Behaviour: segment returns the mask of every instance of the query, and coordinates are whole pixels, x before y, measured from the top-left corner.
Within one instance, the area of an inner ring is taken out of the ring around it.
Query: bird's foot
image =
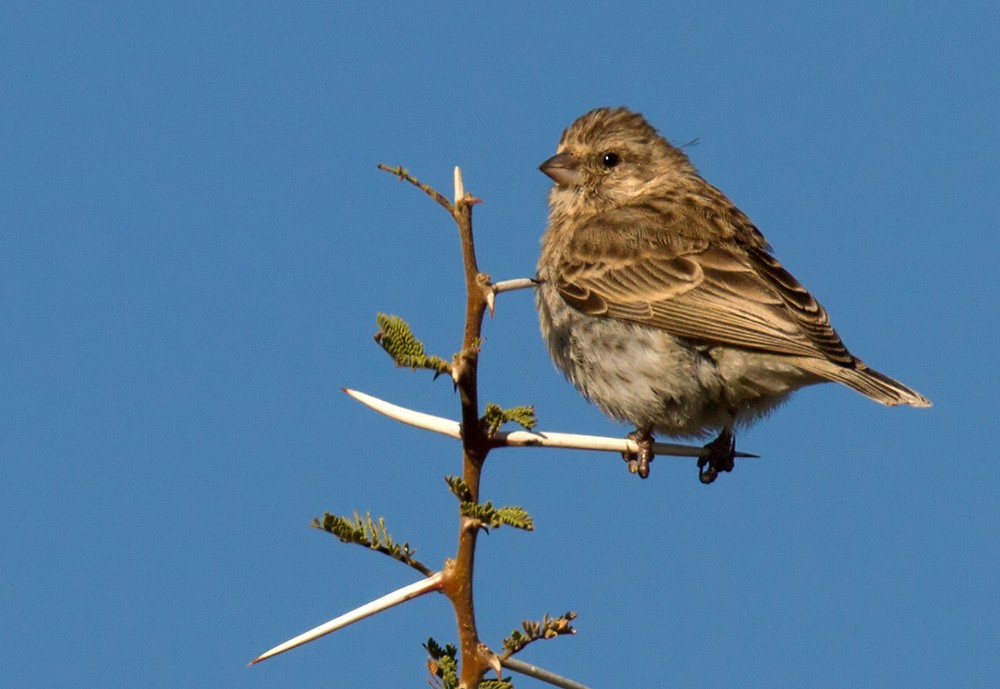
[[[699,479],[704,484],[710,484],[716,479],[720,471],[729,472],[734,468],[735,450],[735,436],[731,429],[725,428],[717,438],[704,446],[709,452],[698,459]]]
[[[652,448],[653,442],[653,437],[650,431],[646,430],[637,429],[625,437],[635,442],[639,448],[639,453],[622,452],[623,459],[627,462],[630,473],[638,474],[640,478],[646,479],[649,475],[650,465],[655,456]]]

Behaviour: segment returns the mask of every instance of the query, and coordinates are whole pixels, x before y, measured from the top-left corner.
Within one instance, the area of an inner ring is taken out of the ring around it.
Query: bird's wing
[[[824,358],[847,367],[856,363],[830,324],[826,311],[792,275],[761,246],[750,246],[735,241],[713,242],[699,237],[707,233],[690,232],[691,223],[707,223],[703,215],[678,213],[676,205],[669,215],[653,206],[634,206],[602,214],[578,228],[552,271],[556,288],[569,305],[587,314],[613,317],[663,329],[673,335],[707,343],[742,347],[778,354]]]

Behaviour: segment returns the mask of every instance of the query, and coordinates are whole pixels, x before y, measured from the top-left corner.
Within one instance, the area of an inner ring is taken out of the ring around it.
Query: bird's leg
[[[650,464],[654,457],[654,453],[652,448],[653,442],[653,438],[650,429],[637,428],[636,430],[626,436],[626,438],[635,442],[639,446],[639,450],[638,454],[625,452],[622,453],[623,458],[628,464],[629,472],[638,474],[640,478],[646,479],[649,476]]]
[[[720,471],[729,472],[734,468],[735,448],[735,435],[731,426],[727,425],[722,430],[717,438],[704,446],[709,452],[698,459],[699,477],[700,481],[705,484],[712,483],[717,477]]]

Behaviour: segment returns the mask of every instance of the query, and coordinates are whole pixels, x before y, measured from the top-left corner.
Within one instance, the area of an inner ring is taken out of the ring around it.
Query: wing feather
[[[708,343],[749,348],[779,354],[824,358],[845,366],[853,366],[855,361],[831,326],[826,311],[780,263],[767,253],[764,242],[741,242],[736,239],[716,243],[700,237],[714,236],[710,231],[692,232],[696,225],[719,221],[696,212],[694,204],[675,204],[667,212],[653,204],[640,204],[606,212],[576,230],[555,271],[557,289],[568,304],[585,313],[618,318],[660,328],[677,336]]]

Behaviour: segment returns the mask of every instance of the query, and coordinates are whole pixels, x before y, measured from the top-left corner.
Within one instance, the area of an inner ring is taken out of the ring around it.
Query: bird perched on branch
[[[703,437],[718,433],[699,462],[699,476],[705,484],[734,467],[735,429],[765,416],[798,387],[829,381],[842,383],[885,405],[931,406],[924,396],[870,367],[850,353],[831,326],[825,309],[774,257],[760,230],[720,191],[700,177],[684,152],[670,144],[640,115],[623,108],[600,108],[583,115],[564,131],[556,155],[539,166],[555,183],[549,195],[549,223],[542,239],[536,296],[542,334],[555,363],[586,398],[611,417],[637,426],[629,436],[639,444],[639,454],[626,457],[631,471],[648,476],[654,431],[674,436]]]

